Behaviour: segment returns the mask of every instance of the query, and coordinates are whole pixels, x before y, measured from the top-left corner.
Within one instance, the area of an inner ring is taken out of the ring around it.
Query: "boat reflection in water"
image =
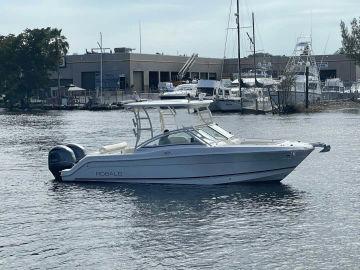
[[[53,181],[51,187],[52,195],[61,201],[65,201],[68,203],[75,203],[79,200],[90,199],[94,205],[105,203],[121,206],[127,205],[132,212],[140,216],[145,212],[152,215],[157,214],[169,214],[183,216],[185,213],[197,216],[218,215],[234,214],[239,215],[239,211],[268,212],[300,212],[304,210],[305,204],[303,199],[304,193],[282,183],[273,184],[265,183],[234,185],[206,186],[171,185],[137,184],[101,183],[79,183],[61,182]]]

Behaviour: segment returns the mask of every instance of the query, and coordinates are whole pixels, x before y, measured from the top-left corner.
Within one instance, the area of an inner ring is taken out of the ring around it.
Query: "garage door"
[[[134,71],[133,74],[133,83],[134,87],[133,90],[139,92],[143,92],[144,90],[144,76],[143,71]]]

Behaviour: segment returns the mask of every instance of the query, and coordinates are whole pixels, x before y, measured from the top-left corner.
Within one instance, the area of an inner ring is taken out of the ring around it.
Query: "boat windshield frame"
[[[216,124],[214,123],[210,123],[212,124],[195,126],[194,129],[199,132],[204,132],[211,136],[212,137],[218,140],[225,141],[229,140],[235,136],[233,135]]]
[[[215,124],[214,123],[210,124],[199,125],[192,127],[186,127],[170,131],[165,131],[165,132],[147,140],[135,148],[138,149],[148,149],[153,148],[170,146],[187,145],[203,145],[212,146],[217,145],[220,143],[224,144],[228,144],[233,137],[233,135],[223,129]],[[167,139],[173,135],[180,134],[185,133],[191,138],[190,142],[178,142],[174,143]],[[150,145],[155,142],[159,140],[159,144],[155,145]],[[168,143],[160,143],[161,139],[162,141],[168,140]]]
[[[139,149],[145,149],[161,147],[175,146],[182,145],[203,145],[207,144],[207,143],[199,138],[196,133],[195,133],[193,128],[180,128],[182,129],[178,129],[170,131],[165,131],[165,132],[147,140],[136,147],[137,151]],[[188,135],[189,137],[194,139],[193,141],[187,142],[180,142],[174,143],[169,140],[169,141],[170,142],[161,144],[155,145],[150,145],[158,140],[159,142],[163,139],[167,140],[167,138],[172,136],[173,135],[182,134],[180,133],[184,133]]]

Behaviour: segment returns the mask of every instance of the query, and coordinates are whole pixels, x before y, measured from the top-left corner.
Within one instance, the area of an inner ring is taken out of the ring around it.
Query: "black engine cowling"
[[[54,176],[56,180],[61,180],[61,171],[65,169],[69,169],[73,167],[76,163],[86,156],[85,150],[82,146],[75,144],[69,144],[65,145],[59,145],[51,149],[48,156],[48,163],[49,169]]]
[[[51,149],[48,156],[48,165],[49,169],[54,176],[56,180],[61,180],[61,171],[65,169],[69,169],[73,167],[77,160],[74,151],[70,148],[66,146],[62,145],[60,145]]]
[[[82,158],[86,156],[86,153],[84,147],[80,146],[82,145],[74,144],[67,144],[66,146],[68,147],[74,152],[76,160],[76,163],[82,159]]]

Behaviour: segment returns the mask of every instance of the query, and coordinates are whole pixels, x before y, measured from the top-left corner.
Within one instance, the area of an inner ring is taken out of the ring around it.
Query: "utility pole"
[[[100,53],[100,59],[101,57],[100,63],[101,61],[100,70],[100,90],[101,100],[101,104],[103,104],[103,47],[102,49],[103,45],[102,38],[102,34],[100,31],[100,44],[98,43],[101,52]]]

